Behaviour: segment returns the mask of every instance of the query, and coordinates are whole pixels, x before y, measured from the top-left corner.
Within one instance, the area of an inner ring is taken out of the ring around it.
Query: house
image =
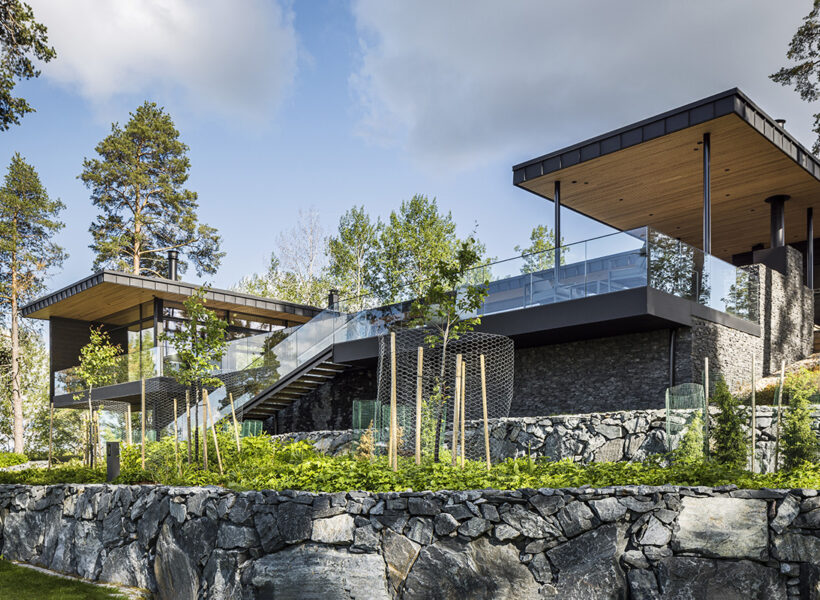
[[[560,208],[571,209],[613,227],[613,233],[553,249],[538,256],[520,257],[486,266],[491,279],[479,329],[508,336],[515,342],[515,388],[511,415],[520,416],[662,407],[664,388],[682,382],[703,380],[704,359],[709,358],[711,381],[721,376],[737,391],[750,380],[753,355],[758,376],[775,372],[781,363],[801,359],[812,352],[815,320],[815,244],[812,209],[820,197],[820,161],[790,136],[783,123],[772,119],[736,88],[513,166],[513,184],[554,205],[557,239],[562,235]],[[403,318],[407,304],[348,311],[336,299],[324,310],[212,289],[208,304],[226,312],[237,334],[217,372],[224,385],[211,393],[223,416],[231,398],[245,418],[264,420],[270,432],[350,428],[353,401],[376,398],[377,337]],[[50,320],[54,402],[63,406],[73,401],[64,384],[66,370],[75,365],[90,323],[104,323],[130,351],[150,354],[134,362],[152,367],[150,380],[165,388],[157,397],[182,393],[162,378],[164,350],[153,345],[160,328],[169,329],[179,317],[179,302],[196,288],[181,282],[103,272],[23,307],[24,316]],[[99,390],[100,398],[138,399],[143,366],[109,389]],[[153,411],[157,429],[169,420]]]

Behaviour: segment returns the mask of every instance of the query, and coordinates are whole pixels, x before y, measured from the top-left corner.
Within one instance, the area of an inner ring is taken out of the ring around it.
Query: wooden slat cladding
[[[805,208],[820,205],[820,182],[807,168],[762,134],[752,122],[760,120],[752,112],[746,120],[732,112],[727,115],[693,126],[520,183],[521,187],[548,198],[552,197],[555,179],[561,180],[562,204],[588,216],[622,230],[648,225],[697,247],[702,247],[702,137],[707,131],[711,137],[712,253],[725,260],[731,260],[731,255],[748,251],[756,244],[769,245],[769,205],[763,201],[774,194],[786,194],[792,197],[786,204],[786,243],[793,243],[805,239]],[[765,130],[767,124],[756,123]]]

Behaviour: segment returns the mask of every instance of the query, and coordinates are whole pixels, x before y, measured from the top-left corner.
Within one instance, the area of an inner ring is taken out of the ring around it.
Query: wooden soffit
[[[514,181],[516,185],[548,199],[553,197],[555,180],[561,181],[561,205],[621,230],[650,226],[697,247],[702,247],[703,219],[703,135],[709,132],[711,143],[712,254],[730,261],[732,255],[748,251],[757,244],[770,245],[770,213],[765,198],[784,193],[792,198],[786,202],[786,243],[806,240],[806,208],[820,206],[820,162],[778,125],[737,90],[733,90],[514,167]]]
[[[100,321],[108,316],[133,307],[156,298],[178,302],[182,302],[197,290],[198,286],[184,282],[138,276],[112,271],[102,271],[72,285],[34,301],[21,309],[22,315],[30,318],[45,319],[56,317],[89,321]],[[306,322],[320,312],[318,308],[259,297],[228,290],[211,289],[206,292],[206,300],[209,307],[286,320],[299,323]]]

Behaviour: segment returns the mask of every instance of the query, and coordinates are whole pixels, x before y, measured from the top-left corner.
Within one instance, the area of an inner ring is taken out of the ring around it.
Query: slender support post
[[[398,450],[397,427],[397,378],[396,355],[396,339],[395,332],[391,332],[390,336],[391,352],[391,362],[390,423],[390,444],[392,453],[391,456],[391,466],[395,472],[398,468],[398,463],[397,454]]]
[[[415,461],[417,465],[421,465],[421,438],[422,416],[422,399],[423,377],[423,347],[419,346],[417,350],[417,377],[415,427]]]
[[[188,465],[190,466],[192,459],[192,451],[191,428],[190,398],[190,391],[186,390],[185,400],[186,406],[186,424],[187,430],[186,434],[187,444],[187,449]]]
[[[145,470],[145,453],[146,431],[146,403],[145,384],[145,380],[143,377],[141,380],[141,468]]]
[[[455,379],[455,384],[453,402],[453,420],[452,443],[452,455],[451,459],[452,466],[456,466],[458,453],[458,443],[459,439],[458,432],[460,421],[459,408],[460,410],[461,382],[461,370],[462,354],[456,354]]]
[[[710,133],[704,133],[703,138],[703,238],[703,251],[707,254],[711,254],[711,193],[710,170],[711,146],[710,141]]]
[[[671,452],[671,440],[670,417],[670,403],[669,388],[665,392],[665,411],[666,409],[665,420],[666,444],[667,452]]]
[[[202,417],[202,427],[203,469],[207,471],[208,469],[208,453],[207,430],[208,413],[207,390],[203,389],[201,390],[202,404],[202,408],[203,412]]]
[[[560,181],[556,180],[554,184],[554,260],[554,286],[557,291],[561,261],[561,218],[560,211],[561,207],[560,192]]]
[[[768,198],[765,201],[770,204],[770,247],[773,248],[785,246],[785,203],[790,197],[787,195],[776,195]]]
[[[776,428],[775,453],[775,462],[774,466],[775,470],[779,470],[779,455],[780,443],[781,421],[782,395],[784,382],[785,360],[781,360],[781,365],[778,390],[777,395],[777,405]]]
[[[133,444],[132,423],[132,411],[130,401],[126,406],[126,412],[125,435],[125,442],[127,446],[131,446]]]
[[[482,400],[483,423],[486,461],[488,472],[491,468],[491,463],[489,437],[487,399],[485,361],[485,357],[482,353],[480,356],[480,370],[481,378]]]
[[[221,454],[218,439],[216,433],[212,410],[210,406],[209,399],[207,391],[204,391],[203,398],[205,403],[208,422],[208,424],[211,430],[220,475],[224,475],[223,466],[221,459]]]
[[[241,449],[240,436],[238,422],[236,417],[234,401],[233,398],[232,393],[229,393],[229,398],[234,429],[237,452],[241,454]]]
[[[181,466],[179,456],[179,447],[178,424],[178,404],[177,399],[175,396],[173,399],[174,429],[174,439],[175,461],[177,468],[178,474],[181,478]]]
[[[467,417],[467,362],[466,360],[461,363],[461,408],[458,413],[461,417],[461,425],[459,428],[461,436],[461,468],[464,469],[464,437],[465,421]]]
[[[754,353],[752,356],[752,368],[751,383],[752,387],[751,394],[751,472],[756,473],[756,361]]]
[[[99,408],[95,414],[94,425],[95,437],[94,435],[95,450],[95,454],[99,449],[99,455],[102,459],[103,453],[103,449],[101,435],[99,417]]]
[[[806,284],[810,289],[814,289],[814,245],[813,222],[813,208],[809,207],[807,210],[807,239],[806,262]]]
[[[48,465],[48,469],[52,468],[53,441],[53,426],[54,408],[53,401],[50,401],[50,410],[49,433],[49,442]]]
[[[704,438],[705,454],[706,458],[709,458],[710,438],[710,423],[709,400],[710,395],[709,388],[709,361],[708,357],[704,357],[704,374],[703,378],[704,382]]]

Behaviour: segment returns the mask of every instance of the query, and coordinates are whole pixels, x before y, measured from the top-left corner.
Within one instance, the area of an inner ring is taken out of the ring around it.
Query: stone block
[[[330,544],[347,544],[353,542],[354,534],[354,520],[352,516],[348,514],[340,514],[332,517],[314,520],[313,523],[311,538],[313,541]]]
[[[729,561],[683,556],[677,556],[663,559],[658,565],[658,581],[662,598],[696,598],[730,600],[785,600],[787,596],[785,582],[777,570],[749,560]]]
[[[675,550],[725,558],[751,558],[757,560],[766,559],[769,538],[766,501],[719,497],[696,498],[687,496],[683,498],[678,523],[678,528],[672,539],[672,546]]]

